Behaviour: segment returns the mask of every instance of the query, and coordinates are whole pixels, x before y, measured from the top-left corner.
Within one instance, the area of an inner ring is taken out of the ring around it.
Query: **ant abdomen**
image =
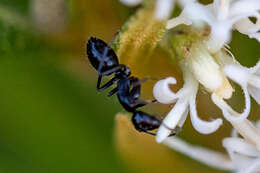
[[[88,40],[87,45],[87,52],[88,58],[91,64],[96,70],[100,72],[100,73],[105,72],[119,65],[119,64],[117,56],[111,47],[108,46],[103,40],[93,37],[92,37]]]
[[[132,122],[137,130],[143,132],[148,132],[146,131],[157,129],[161,124],[161,120],[158,119],[154,116],[153,116],[141,111],[135,111],[132,117]]]

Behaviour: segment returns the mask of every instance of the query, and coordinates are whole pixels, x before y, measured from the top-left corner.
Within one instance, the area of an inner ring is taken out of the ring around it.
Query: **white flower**
[[[245,98],[245,107],[244,112],[240,114],[235,111],[222,99],[215,94],[212,94],[212,99],[215,104],[221,109],[224,116],[242,136],[252,143],[256,145],[259,150],[260,148],[260,133],[254,129],[252,127],[247,121],[246,117],[247,118],[250,112],[250,95],[255,99],[258,104],[260,104],[260,60],[254,67],[250,68],[248,68],[244,67],[237,62],[236,62],[229,64],[224,65],[223,70],[223,71],[227,77],[228,77],[232,80],[240,85],[243,90],[243,91]]]
[[[237,173],[247,173],[260,172],[260,151],[256,146],[246,139],[240,138],[237,133],[238,132],[234,130],[232,134],[232,137],[225,138],[222,142],[223,146],[225,147],[232,162],[234,169]],[[259,120],[256,124],[257,131],[258,130],[260,129],[260,122]]]
[[[175,84],[176,80],[173,78],[168,78],[157,82],[154,87],[154,97],[161,103],[167,104],[176,102],[173,108],[164,119],[162,124],[159,128],[156,138],[157,142],[161,142],[167,138],[171,132],[171,129],[182,126],[187,116],[189,110],[192,124],[195,129],[202,134],[207,134],[215,132],[219,128],[222,123],[222,119],[217,119],[211,122],[202,121],[198,118],[196,108],[196,96],[199,84],[203,85],[211,95],[212,101],[221,109],[224,116],[240,134],[254,144],[260,149],[260,133],[256,133],[255,129],[248,122],[247,118],[250,112],[251,106],[250,95],[256,99],[259,104],[260,72],[260,61],[254,68],[247,68],[240,65],[233,57],[222,51],[219,51],[214,54],[210,54],[206,49],[204,44],[197,43],[197,44],[189,48],[189,54],[180,62],[180,66],[184,74],[184,86],[177,93],[173,93],[169,88],[169,84]],[[245,107],[242,113],[239,113],[235,111],[228,105],[224,99],[229,99],[232,95],[233,89],[228,81],[227,77],[241,85],[245,98]]]
[[[176,25],[183,24],[189,25],[193,22],[196,26],[201,25],[201,21],[206,23],[211,26],[211,31],[209,39],[207,44],[210,51],[214,53],[221,49],[222,47],[230,41],[232,28],[236,29],[242,33],[249,35],[249,37],[254,38],[260,40],[259,34],[260,24],[259,20],[260,16],[258,11],[260,10],[260,0],[238,0],[234,1],[230,0],[214,0],[213,4],[205,6],[197,2],[190,3],[186,3],[184,8],[180,16],[169,21],[167,25],[168,29],[175,27]],[[255,17],[258,19],[256,24],[253,24],[247,17]]]
[[[227,151],[227,155],[219,152],[208,149],[202,147],[190,145],[181,139],[177,137],[172,138],[168,138],[162,143],[167,146],[179,152],[188,156],[189,157],[209,166],[215,168],[222,170],[233,171],[237,173],[255,173],[260,172],[260,150],[256,146],[246,139],[241,138],[235,130],[233,130],[231,137],[224,138],[222,141],[223,146]],[[256,130],[260,130],[260,120],[256,125]],[[250,122],[251,126],[255,126]]]
[[[156,138],[157,142],[161,142],[167,138],[171,132],[171,129],[175,129],[177,127],[182,127],[187,117],[188,111],[190,111],[190,115],[192,124],[195,129],[199,132],[203,134],[207,134],[212,133],[218,129],[222,123],[222,119],[217,119],[213,121],[209,122],[204,121],[199,118],[197,114],[196,107],[196,96],[198,88],[198,83],[190,72],[185,70],[184,73],[184,84],[183,88],[176,93],[172,92],[169,87],[170,84],[176,84],[176,79],[171,77],[158,81],[154,87],[154,96],[159,102],[167,104],[176,102],[176,103],[172,110],[171,110],[163,121],[161,126],[159,127]]]
[[[143,1],[141,0],[120,0],[120,2],[128,6],[134,6],[138,5]]]
[[[241,138],[235,137],[228,137],[230,138],[226,138],[222,141],[223,145],[226,149],[232,162],[234,169],[239,173],[244,173],[259,172],[260,170],[260,151],[256,149],[256,147],[245,140]]]
[[[251,96],[255,99],[258,104],[260,104],[260,61],[258,61],[258,62],[254,67],[250,68],[243,67],[243,66],[239,64],[235,64],[227,65],[224,67],[224,73],[231,79],[235,82],[239,84],[242,88],[247,88]]]
[[[174,6],[175,0],[156,0],[155,17],[160,20],[167,20],[170,16],[172,12]],[[141,0],[119,0],[126,5],[131,6],[135,6],[141,3],[143,1]]]
[[[178,137],[171,137],[163,141],[163,144],[176,151],[181,153],[197,161],[210,167],[222,170],[230,171],[234,170],[234,166],[229,158],[226,154],[215,151],[199,146],[195,146],[188,143],[182,139]]]
[[[236,29],[241,33],[248,35],[250,38],[254,38],[258,40],[259,43],[260,41],[260,16],[259,16],[256,21],[256,23],[254,23],[247,18],[241,20],[236,23],[235,23],[233,27]]]

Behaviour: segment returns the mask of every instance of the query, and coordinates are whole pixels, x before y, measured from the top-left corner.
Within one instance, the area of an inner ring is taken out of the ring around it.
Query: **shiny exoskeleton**
[[[126,111],[133,113],[132,122],[137,131],[148,133],[146,134],[156,135],[150,131],[156,129],[160,126],[161,122],[162,121],[155,117],[157,116],[153,116],[141,111],[139,111],[136,109],[156,101],[148,101],[140,100],[141,84],[149,79],[140,80],[136,77],[132,76],[129,68],[125,65],[119,63],[117,56],[111,47],[103,41],[95,37],[91,37],[87,43],[87,52],[88,58],[93,67],[97,70],[98,74],[97,89],[99,91],[103,91],[111,86],[116,83],[117,87],[111,90],[108,94],[108,97],[116,93],[119,101]],[[102,86],[100,86],[101,84],[102,77],[111,75],[114,74],[114,77]],[[173,136],[176,133],[172,133]]]
[[[87,52],[88,58],[93,67],[98,71],[98,76],[97,89],[98,91],[102,91],[106,89],[115,83],[119,80],[123,78],[127,78],[131,75],[130,69],[126,66],[122,64],[119,64],[117,56],[111,47],[108,46],[105,42],[100,39],[93,37],[92,37],[88,40],[87,45]],[[113,78],[112,79],[102,86],[100,86],[101,82],[103,76],[108,76],[112,74],[113,73],[115,74]],[[116,88],[109,93],[109,97],[110,96],[117,92]]]
[[[159,128],[160,124],[161,126],[161,121],[159,120],[154,116],[152,116],[144,112],[140,111],[134,111],[132,118],[132,122],[134,125],[134,126],[138,131],[148,133],[146,134],[156,135],[153,133],[148,131],[150,131]]]

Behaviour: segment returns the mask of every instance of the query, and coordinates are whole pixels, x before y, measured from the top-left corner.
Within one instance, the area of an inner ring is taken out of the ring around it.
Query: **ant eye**
[[[108,67],[109,66],[113,65],[113,62],[109,61],[107,63]]]

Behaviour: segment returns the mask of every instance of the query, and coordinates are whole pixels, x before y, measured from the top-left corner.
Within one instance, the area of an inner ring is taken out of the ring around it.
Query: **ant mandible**
[[[109,97],[116,93],[119,101],[126,111],[133,113],[132,119],[135,129],[141,132],[144,132],[151,135],[156,135],[150,131],[156,129],[160,126],[162,122],[157,118],[144,112],[136,110],[141,107],[150,103],[155,102],[155,100],[151,101],[145,101],[139,99],[141,90],[141,83],[142,83],[150,79],[148,78],[141,80],[140,81],[137,77],[131,76],[130,68],[123,64],[119,64],[117,56],[112,48],[106,43],[100,39],[92,37],[88,40],[86,47],[88,58],[92,66],[96,69],[98,73],[97,90],[102,91],[117,83],[117,87],[111,90],[108,94]],[[114,72],[114,77],[102,86],[100,86],[101,84],[102,77],[112,75]],[[170,135],[176,135],[175,131]]]

